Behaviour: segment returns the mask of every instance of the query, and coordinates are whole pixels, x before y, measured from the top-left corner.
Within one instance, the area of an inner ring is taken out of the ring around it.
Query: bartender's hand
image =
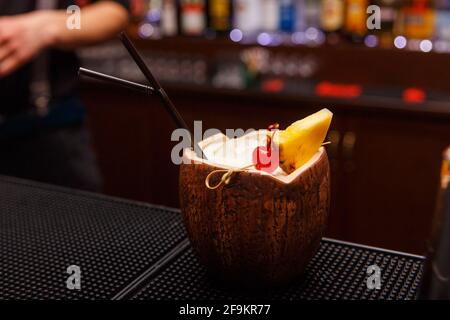
[[[0,76],[7,75],[23,64],[29,61],[43,49],[53,44],[55,35],[50,26],[50,24],[46,24],[46,17],[49,18],[50,14],[47,12],[34,12],[29,14],[20,15],[13,17],[0,18]]]
[[[101,1],[81,9],[81,30],[72,30],[67,28],[66,24],[68,16],[66,12],[58,10],[42,11],[37,11],[25,14],[8,17],[0,17],[0,77],[8,75],[24,64],[28,62],[45,48],[54,47],[62,49],[72,49],[85,45],[93,44],[110,38],[126,27],[128,20],[128,13],[122,6],[111,1]]]

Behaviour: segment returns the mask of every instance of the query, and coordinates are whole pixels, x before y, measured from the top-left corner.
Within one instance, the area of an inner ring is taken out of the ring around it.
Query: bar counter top
[[[1,264],[0,299],[36,299],[91,300],[95,299],[132,300],[220,300],[246,299],[287,300],[310,299],[415,299],[423,270],[424,257],[329,239],[323,239],[320,249],[309,265],[303,277],[292,283],[287,287],[255,292],[224,288],[210,280],[204,269],[197,261],[186,234],[179,210],[53,186],[7,177],[0,177],[0,230]],[[367,285],[367,267],[377,265],[381,270],[381,289],[369,289]],[[71,274],[67,269],[76,265],[81,271],[80,290],[68,288],[67,281]]]

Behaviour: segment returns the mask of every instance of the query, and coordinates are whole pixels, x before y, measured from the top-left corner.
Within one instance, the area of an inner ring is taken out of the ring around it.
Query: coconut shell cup
[[[189,149],[184,150],[184,163],[180,168],[180,203],[184,221],[190,241],[200,261],[215,279],[232,286],[251,288],[282,286],[300,277],[311,259],[318,249],[326,225],[330,199],[329,165],[326,150],[322,146],[309,162],[289,175],[279,177],[253,170],[234,173],[228,185],[223,184],[213,191],[205,187],[205,178],[215,169],[230,169],[199,158]],[[221,137],[214,136],[198,144],[203,147]],[[221,180],[218,174],[213,183]]]

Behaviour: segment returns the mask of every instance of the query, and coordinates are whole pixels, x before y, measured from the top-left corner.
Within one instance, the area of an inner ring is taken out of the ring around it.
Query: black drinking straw
[[[183,128],[190,131],[187,125],[173,104],[164,90],[156,79],[153,75],[134,45],[125,32],[121,32],[119,37],[138,67],[141,71],[147,80],[157,93],[161,99],[162,103],[169,112],[178,127]]]
[[[79,74],[85,76],[89,77],[94,79],[101,80],[117,84],[125,87],[131,89],[148,94],[154,94],[154,88],[146,85],[126,80],[98,72],[83,68],[79,68]]]
[[[153,75],[134,45],[124,31],[119,36],[120,39],[132,58],[151,86],[137,83],[90,70],[83,68],[79,68],[79,74],[90,77],[95,79],[102,80],[113,83],[149,94],[157,94],[160,98],[163,105],[178,127],[186,130],[190,133],[191,139],[191,144],[194,148],[194,150],[199,157],[206,159],[206,157],[197,143],[193,143],[193,133],[189,128],[184,120],[162,87]]]

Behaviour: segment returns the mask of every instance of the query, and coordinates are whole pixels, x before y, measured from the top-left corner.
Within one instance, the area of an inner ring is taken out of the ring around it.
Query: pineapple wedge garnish
[[[290,174],[310,160],[319,149],[325,140],[333,115],[328,109],[322,109],[322,110],[294,123],[284,130],[277,131],[273,136],[273,143],[279,148],[279,154],[280,166],[286,173]],[[273,133],[268,133],[268,139],[272,134]]]

